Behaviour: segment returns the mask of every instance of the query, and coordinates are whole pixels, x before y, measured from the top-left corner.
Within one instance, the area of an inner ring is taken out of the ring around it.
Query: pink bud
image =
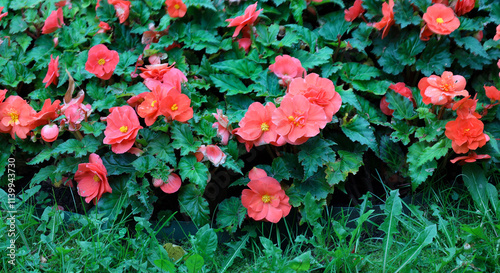
[[[155,187],[159,187],[163,185],[164,183],[161,179],[157,178],[154,178],[153,181],[153,186]]]
[[[52,142],[56,140],[58,136],[59,132],[59,127],[55,124],[47,124],[42,128],[41,133],[42,139],[47,142]]]
[[[161,190],[164,192],[169,194],[174,193],[178,191],[182,183],[182,181],[180,177],[176,174],[175,173],[171,173],[168,178],[166,184],[165,182],[162,186],[161,184]]]
[[[54,47],[55,49],[58,45],[58,39],[59,41],[58,37],[54,37],[56,38],[53,38]]]

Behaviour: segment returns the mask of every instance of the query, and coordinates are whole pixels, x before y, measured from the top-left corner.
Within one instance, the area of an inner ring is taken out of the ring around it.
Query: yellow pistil
[[[174,7],[174,8],[178,10],[179,8],[180,10],[180,5],[179,4],[175,4]]]
[[[99,65],[104,65],[106,63],[105,59],[99,59],[98,62]]]
[[[270,127],[266,122],[263,122],[261,125],[261,131],[265,132],[268,131],[269,131]]]
[[[99,182],[102,180],[97,176],[99,175],[95,175],[94,174],[93,179],[95,182]]]
[[[171,110],[174,111],[178,110],[178,108],[177,104],[173,104],[175,105],[172,105]]]
[[[271,202],[271,198],[270,196],[266,194],[267,195],[263,195],[262,198],[263,203],[267,203]]]
[[[289,116],[288,119],[290,121],[295,121],[295,118],[293,116]]]
[[[158,101],[154,100],[151,104],[151,107],[154,107],[154,104]]]
[[[441,90],[447,92],[451,89],[450,88],[449,84],[445,84],[441,86]]]
[[[128,131],[128,127],[126,126],[121,126],[119,130],[121,131],[119,132],[126,133]]]
[[[441,18],[437,18],[436,21],[438,24],[441,24],[445,21]]]
[[[470,128],[468,128],[464,130],[464,133],[466,133],[470,131]]]
[[[17,124],[19,121],[19,116],[15,110],[13,110],[10,112],[9,113],[11,120],[9,123],[10,124]]]

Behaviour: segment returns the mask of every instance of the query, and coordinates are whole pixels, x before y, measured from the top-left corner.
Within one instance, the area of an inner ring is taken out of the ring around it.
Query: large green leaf
[[[306,179],[310,177],[321,167],[326,163],[335,161],[335,153],[331,147],[335,143],[332,141],[321,139],[319,136],[314,138],[310,139],[305,143],[300,146],[301,150],[298,155],[299,162],[303,165],[305,174],[304,178]]]
[[[373,78],[377,77],[381,75],[381,71],[373,66],[369,66],[364,64],[349,62],[342,65],[340,76],[344,81],[349,82],[356,80],[369,80]]]
[[[388,108],[394,110],[393,117],[397,119],[403,119],[410,120],[416,118],[416,114],[413,107],[413,103],[407,98],[392,90],[389,90],[386,94],[387,101],[389,104]]]
[[[201,188],[205,188],[208,178],[208,168],[202,163],[197,161],[195,155],[189,155],[181,158],[178,165],[179,171],[181,176],[183,180],[187,179],[191,182],[201,187]]]
[[[387,272],[386,266],[389,261],[389,254],[391,251],[390,249],[392,245],[394,240],[393,235],[399,233],[397,228],[399,221],[399,217],[402,212],[402,202],[398,190],[392,190],[389,195],[383,208],[386,217],[384,221],[380,226],[379,229],[385,233],[382,243],[383,259],[383,265],[382,272]]]
[[[376,149],[376,144],[374,132],[374,128],[370,126],[369,122],[362,117],[358,114],[350,120],[342,124],[341,128],[345,135],[355,142],[358,142],[367,146],[374,150]]]
[[[262,67],[254,62],[247,59],[241,59],[237,60],[227,60],[213,64],[211,66],[222,71],[236,75],[239,78],[247,79],[250,78],[254,79],[262,71]]]
[[[340,150],[337,152],[340,158],[336,161],[328,164],[326,171],[326,177],[328,184],[332,186],[346,180],[347,176],[351,173],[356,174],[361,166],[363,165],[362,154],[358,153],[349,152],[349,151]]]
[[[227,95],[243,94],[247,94],[253,90],[249,87],[245,86],[245,85],[238,77],[234,75],[222,74],[215,74],[210,76],[211,79],[214,83],[216,87],[220,88],[222,92],[227,92]]]
[[[420,56],[416,63],[416,67],[420,72],[426,76],[429,76],[434,73],[434,74],[441,75],[445,70],[445,68],[450,67],[452,63],[452,57],[449,51],[449,39],[442,39],[439,41],[434,37],[427,43],[426,47]]]
[[[422,52],[425,48],[425,44],[419,37],[419,33],[415,31],[409,34],[409,36],[404,39],[399,45],[396,51],[396,58],[404,65],[413,65],[416,61],[416,56]]]
[[[219,210],[217,214],[217,223],[219,227],[224,228],[231,232],[235,232],[239,228],[240,228],[242,223],[245,218],[247,212],[245,207],[241,204],[241,199],[237,197],[231,197],[221,202],[219,206]]]
[[[172,127],[172,140],[173,138],[172,146],[176,149],[180,149],[180,154],[183,156],[187,155],[192,152],[196,152],[199,147],[201,146],[201,142],[194,140],[193,133],[191,128],[189,124],[173,123],[171,129]]]
[[[193,184],[189,184],[182,187],[179,193],[179,201],[180,209],[181,213],[187,214],[193,221],[197,226],[201,226],[207,224],[209,221],[209,210],[208,203],[204,197],[203,199],[203,192]]]
[[[192,242],[195,249],[196,253],[200,254],[204,259],[204,260],[211,261],[217,247],[217,235],[213,229],[207,224],[198,230]]]

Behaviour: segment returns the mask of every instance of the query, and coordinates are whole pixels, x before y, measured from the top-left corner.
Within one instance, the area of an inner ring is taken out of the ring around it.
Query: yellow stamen
[[[123,127],[119,127],[121,128],[119,129],[122,133],[126,133],[128,131],[128,127],[126,126],[121,126]]]
[[[179,4],[175,4],[174,7],[174,8],[178,10],[179,8],[180,10],[180,5]]]
[[[262,198],[263,203],[267,203],[271,202],[271,197],[268,195],[263,195]]]
[[[470,128],[468,128],[463,131],[466,133],[470,131]]]
[[[266,122],[263,122],[261,125],[261,130],[265,132],[268,131],[269,131],[270,127]]]
[[[104,65],[106,63],[105,59],[99,59],[98,62],[99,65]]]
[[[438,24],[441,24],[445,21],[441,18],[437,18],[436,21]]]
[[[95,182],[99,182],[102,180],[97,176],[99,175],[95,175],[94,174],[93,179]]]
[[[10,112],[9,113],[11,120],[9,123],[10,124],[17,124],[19,121],[19,116],[15,110],[13,110]]]
[[[154,100],[151,104],[151,107],[154,107],[154,104],[158,101]]]
[[[295,118],[293,116],[289,116],[288,119],[290,121],[295,121]]]
[[[174,111],[178,110],[178,108],[177,104],[173,104],[175,105],[172,105],[171,110]]]

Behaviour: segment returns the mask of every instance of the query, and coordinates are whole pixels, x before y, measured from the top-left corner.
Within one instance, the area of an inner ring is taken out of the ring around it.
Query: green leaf
[[[198,254],[193,254],[186,260],[185,264],[187,268],[187,272],[190,273],[196,273],[201,272],[201,268],[202,269],[204,264],[204,260],[202,256]]]
[[[163,271],[170,272],[175,272],[176,270],[175,264],[169,260],[165,259],[158,259],[153,261],[154,265],[159,269]]]
[[[185,179],[189,179],[190,182],[200,186],[201,188],[205,188],[208,178],[208,168],[202,163],[197,161],[195,155],[189,155],[181,158],[178,165],[181,177],[185,180]]]
[[[419,164],[420,158],[423,154],[428,145],[426,142],[417,142],[409,147],[407,157],[407,161],[409,164],[409,173],[412,180],[412,189],[415,189],[430,176],[432,175],[434,171],[437,167],[437,163],[435,159],[427,160],[423,164]],[[439,156],[439,154],[436,155]]]
[[[383,258],[383,267],[382,272],[386,272],[386,266],[388,263],[390,249],[392,245],[393,241],[393,235],[399,233],[397,227],[399,221],[399,217],[402,212],[402,202],[399,196],[399,190],[392,190],[389,195],[386,201],[385,205],[383,205],[384,214],[386,215],[384,222],[380,225],[379,229],[386,233],[382,242]]]
[[[375,95],[381,95],[385,94],[392,82],[391,82],[387,80],[369,80],[367,81],[355,81],[351,82],[353,88],[360,91],[365,91],[371,93]]]
[[[349,82],[357,80],[369,80],[377,77],[381,75],[380,70],[372,66],[364,65],[364,64],[349,62],[351,63],[343,63],[341,71],[340,76],[344,81]]]
[[[422,52],[425,48],[425,44],[419,37],[419,33],[415,31],[410,33],[409,37],[406,37],[399,45],[396,51],[397,54],[396,57],[403,65],[413,65],[416,61],[416,56]]]
[[[447,154],[451,146],[451,140],[447,138],[444,138],[439,141],[433,145],[431,146],[426,147],[422,152],[418,158],[416,165],[421,165],[434,159],[439,159]]]
[[[233,75],[225,74],[215,74],[210,76],[210,78],[214,83],[216,87],[220,88],[222,92],[227,92],[227,95],[244,94],[246,94],[252,92],[252,90],[250,87],[246,87],[241,80],[239,80],[237,76]]]
[[[272,165],[272,170],[268,175],[274,178],[278,181],[289,179],[291,174],[291,166],[285,161],[283,157],[278,157],[273,160]]]
[[[55,165],[50,165],[48,166],[40,169],[40,171],[35,175],[34,175],[30,182],[30,187],[31,187],[49,178],[51,174],[55,173],[56,167]]]
[[[125,52],[120,54],[119,55],[119,62],[115,69],[113,74],[120,75],[126,73],[126,69],[130,66],[135,64],[138,58],[139,57],[132,52],[128,51]],[[133,71],[133,67],[132,66],[131,71],[132,72]]]
[[[338,12],[332,13],[325,17],[326,23],[319,30],[319,34],[324,37],[325,40],[337,41],[347,32],[352,28],[352,24],[344,19],[344,14],[343,10]]]
[[[322,199],[318,201],[316,201],[308,191],[303,200],[304,207],[300,210],[301,212],[302,217],[300,221],[301,224],[305,222],[309,223],[312,226],[316,224],[318,219],[322,216],[322,212],[324,208],[326,205],[326,200]]]
[[[98,122],[91,122],[93,123],[85,122],[85,121],[81,123],[82,127],[81,126],[82,131],[86,134],[92,134],[96,137],[100,136],[103,132],[105,130],[106,126],[104,123]]]
[[[175,168],[177,164],[176,157],[174,152],[174,148],[170,145],[170,140],[168,136],[164,134],[155,134],[155,137],[150,141],[148,143],[146,150],[149,154],[154,155],[159,159],[170,164],[171,166]]]
[[[330,146],[336,144],[332,141],[324,140],[319,137],[315,137],[310,139],[305,143],[300,146],[301,150],[298,155],[298,158],[304,168],[305,178],[309,178],[317,171],[319,167],[323,167],[324,164],[335,161],[335,153]]]
[[[310,270],[311,262],[311,260],[314,260],[310,250],[308,251],[303,253],[287,263],[287,267],[293,270],[295,270],[295,272],[308,271]]]
[[[483,169],[475,163],[469,163],[464,165],[462,169],[463,175],[463,179],[464,183],[471,194],[473,200],[478,208],[483,214],[487,215],[489,210],[488,202],[488,195],[486,191],[488,183]]]
[[[193,245],[197,253],[201,255],[205,259],[203,260],[211,261],[211,259],[215,253],[217,246],[217,235],[213,229],[207,224],[200,228],[197,232],[193,241]]]
[[[410,0],[410,3],[414,4],[414,5],[420,9],[420,11],[425,12],[426,12],[427,8],[432,4],[431,0]]]
[[[374,132],[374,128],[369,125],[371,124],[358,114],[357,113],[352,119],[342,124],[341,128],[345,135],[354,142],[358,142],[367,146],[374,150],[376,149],[376,146]]]
[[[141,177],[145,174],[149,172],[157,166],[158,162],[158,161],[154,156],[150,155],[145,155],[147,156],[142,156],[135,160],[132,164],[135,168],[141,175],[138,176]]]
[[[96,10],[96,14],[99,19],[100,20],[105,22],[116,21],[117,21],[115,9],[113,5],[109,4],[107,1],[103,1]]]
[[[393,120],[392,124],[392,128],[395,130],[391,135],[391,140],[396,142],[397,141],[401,141],[404,145],[408,145],[410,141],[410,136],[414,133],[416,129],[415,126],[410,126],[407,122],[400,120]]]
[[[386,94],[387,102],[389,103],[388,108],[394,110],[393,116],[394,118],[402,120],[402,119],[411,120],[417,117],[413,107],[413,103],[407,98],[396,92],[390,89]]]
[[[209,221],[209,210],[208,203],[203,197],[203,192],[199,189],[193,184],[189,184],[182,187],[179,193],[179,201],[180,209],[181,213],[186,213],[193,221],[197,226],[201,226],[207,224]]]
[[[460,18],[459,16],[460,24],[458,30],[473,31],[479,31],[484,29],[484,25],[488,20],[487,18],[483,17],[468,18],[461,16]]]
[[[11,34],[15,34],[21,32],[22,32],[27,29],[28,26],[25,21],[22,17],[21,15],[16,15],[10,20],[9,27],[9,33]]]
[[[253,85],[254,91],[257,91],[257,96],[269,97],[273,97],[284,96],[285,90],[280,87],[278,77],[272,73],[267,70],[261,72],[256,80],[256,85]]]
[[[26,164],[31,165],[35,165],[50,159],[52,155],[52,151],[54,151],[50,148],[48,148],[43,150],[39,153]]]
[[[371,45],[372,44],[372,40],[370,37],[370,35],[375,28],[372,27],[363,22],[350,34],[352,34],[352,38],[346,40],[351,44],[351,46],[361,52],[365,52],[365,48]]]
[[[402,0],[404,1],[399,1],[397,5],[394,6],[394,17],[396,24],[400,25],[402,29],[403,28],[407,27],[409,25],[419,25],[421,21],[421,18],[414,11],[410,1],[408,0]]]
[[[277,35],[279,32],[279,25],[277,24],[271,24],[270,26],[262,25],[264,24],[260,24],[256,26],[256,32],[258,36],[257,35],[256,41],[260,43],[265,46],[268,46],[277,41]]]
[[[216,9],[213,4],[212,1],[208,0],[187,0],[183,3],[188,7],[193,6],[199,8],[203,7],[208,9],[216,11]]]
[[[397,48],[395,44],[391,43],[383,52],[381,56],[378,60],[378,63],[383,67],[383,71],[390,74],[397,75],[401,73],[404,69],[405,65],[401,63],[397,56]]]
[[[423,248],[428,245],[432,243],[433,239],[438,235],[437,232],[437,228],[436,224],[431,224],[433,225],[429,225],[421,232],[419,234],[415,241],[418,245],[408,250],[407,253],[408,253],[401,265],[395,272],[399,272],[406,266],[412,263],[418,256]]]
[[[108,153],[101,158],[106,169],[108,173],[108,176],[117,175],[124,173],[135,173],[135,167],[131,163],[137,159],[136,155],[128,154],[120,154]]]
[[[240,78],[246,79],[250,78],[254,78],[256,74],[258,74],[262,71],[262,67],[254,62],[247,59],[241,59],[237,60],[227,60],[213,64],[211,66],[222,71],[233,74]]]
[[[52,155],[55,155],[69,153],[75,153],[75,158],[79,158],[88,154],[88,153],[92,153],[96,151],[101,143],[101,141],[97,140],[94,136],[90,135],[86,135],[81,141],[74,139],[70,139],[59,145],[52,151]]]
[[[466,49],[474,55],[478,55],[486,59],[490,59],[489,55],[488,54],[484,49],[481,43],[475,38],[471,36],[462,37],[458,37],[458,35],[455,35],[454,40],[458,46],[462,47]]]
[[[445,68],[450,67],[452,63],[452,57],[449,51],[449,39],[442,39],[439,41],[434,37],[427,43],[426,47],[420,56],[416,63],[416,67],[420,72],[426,76],[433,74],[441,75],[445,70]]]
[[[355,174],[357,173],[359,169],[363,164],[362,153],[355,153],[343,150],[339,150],[337,153],[339,154],[337,161],[329,163],[326,172],[326,178],[329,185],[333,186],[340,183],[340,182],[345,181],[347,177],[350,173]]]
[[[240,241],[224,243],[229,247],[229,253],[225,256],[229,256],[228,257],[224,262],[219,272],[221,273],[225,273],[233,263],[237,256],[238,257],[243,258],[242,254],[241,253],[243,249],[245,249],[247,243],[251,233],[247,233]]]
[[[191,128],[188,124],[174,123],[173,122],[172,127],[172,140],[173,138],[172,146],[176,149],[181,149],[179,153],[183,156],[187,155],[191,152],[196,152],[201,145],[201,141],[195,141],[192,133]]]
[[[405,159],[404,154],[401,148],[398,144],[393,142],[388,136],[382,136],[380,142],[379,149],[380,147],[379,158],[386,163],[387,163],[391,171],[394,172],[400,171],[402,167],[405,163]]]
[[[232,122],[240,121],[243,117],[247,111],[248,107],[255,101],[248,96],[247,96],[239,94],[237,95],[231,96],[227,96],[226,98],[227,112],[227,116],[233,117],[232,118]]]
[[[241,199],[237,197],[231,197],[224,200],[219,204],[219,210],[217,214],[217,223],[219,227],[224,228],[233,234],[238,228],[240,228],[242,223],[245,218],[247,212],[245,207],[241,204]]]
[[[300,25],[304,24],[303,23],[303,18],[302,14],[303,12],[307,7],[307,5],[305,1],[299,0],[291,0],[290,3],[290,8],[292,12],[294,18],[296,22]]]
[[[318,51],[319,52],[312,53],[306,52],[308,51],[300,50],[296,51],[291,54],[292,56],[300,60],[302,65],[305,69],[309,69],[327,63],[332,60],[331,59],[331,55],[333,54],[333,50],[331,48],[327,47],[323,47],[323,48]]]

